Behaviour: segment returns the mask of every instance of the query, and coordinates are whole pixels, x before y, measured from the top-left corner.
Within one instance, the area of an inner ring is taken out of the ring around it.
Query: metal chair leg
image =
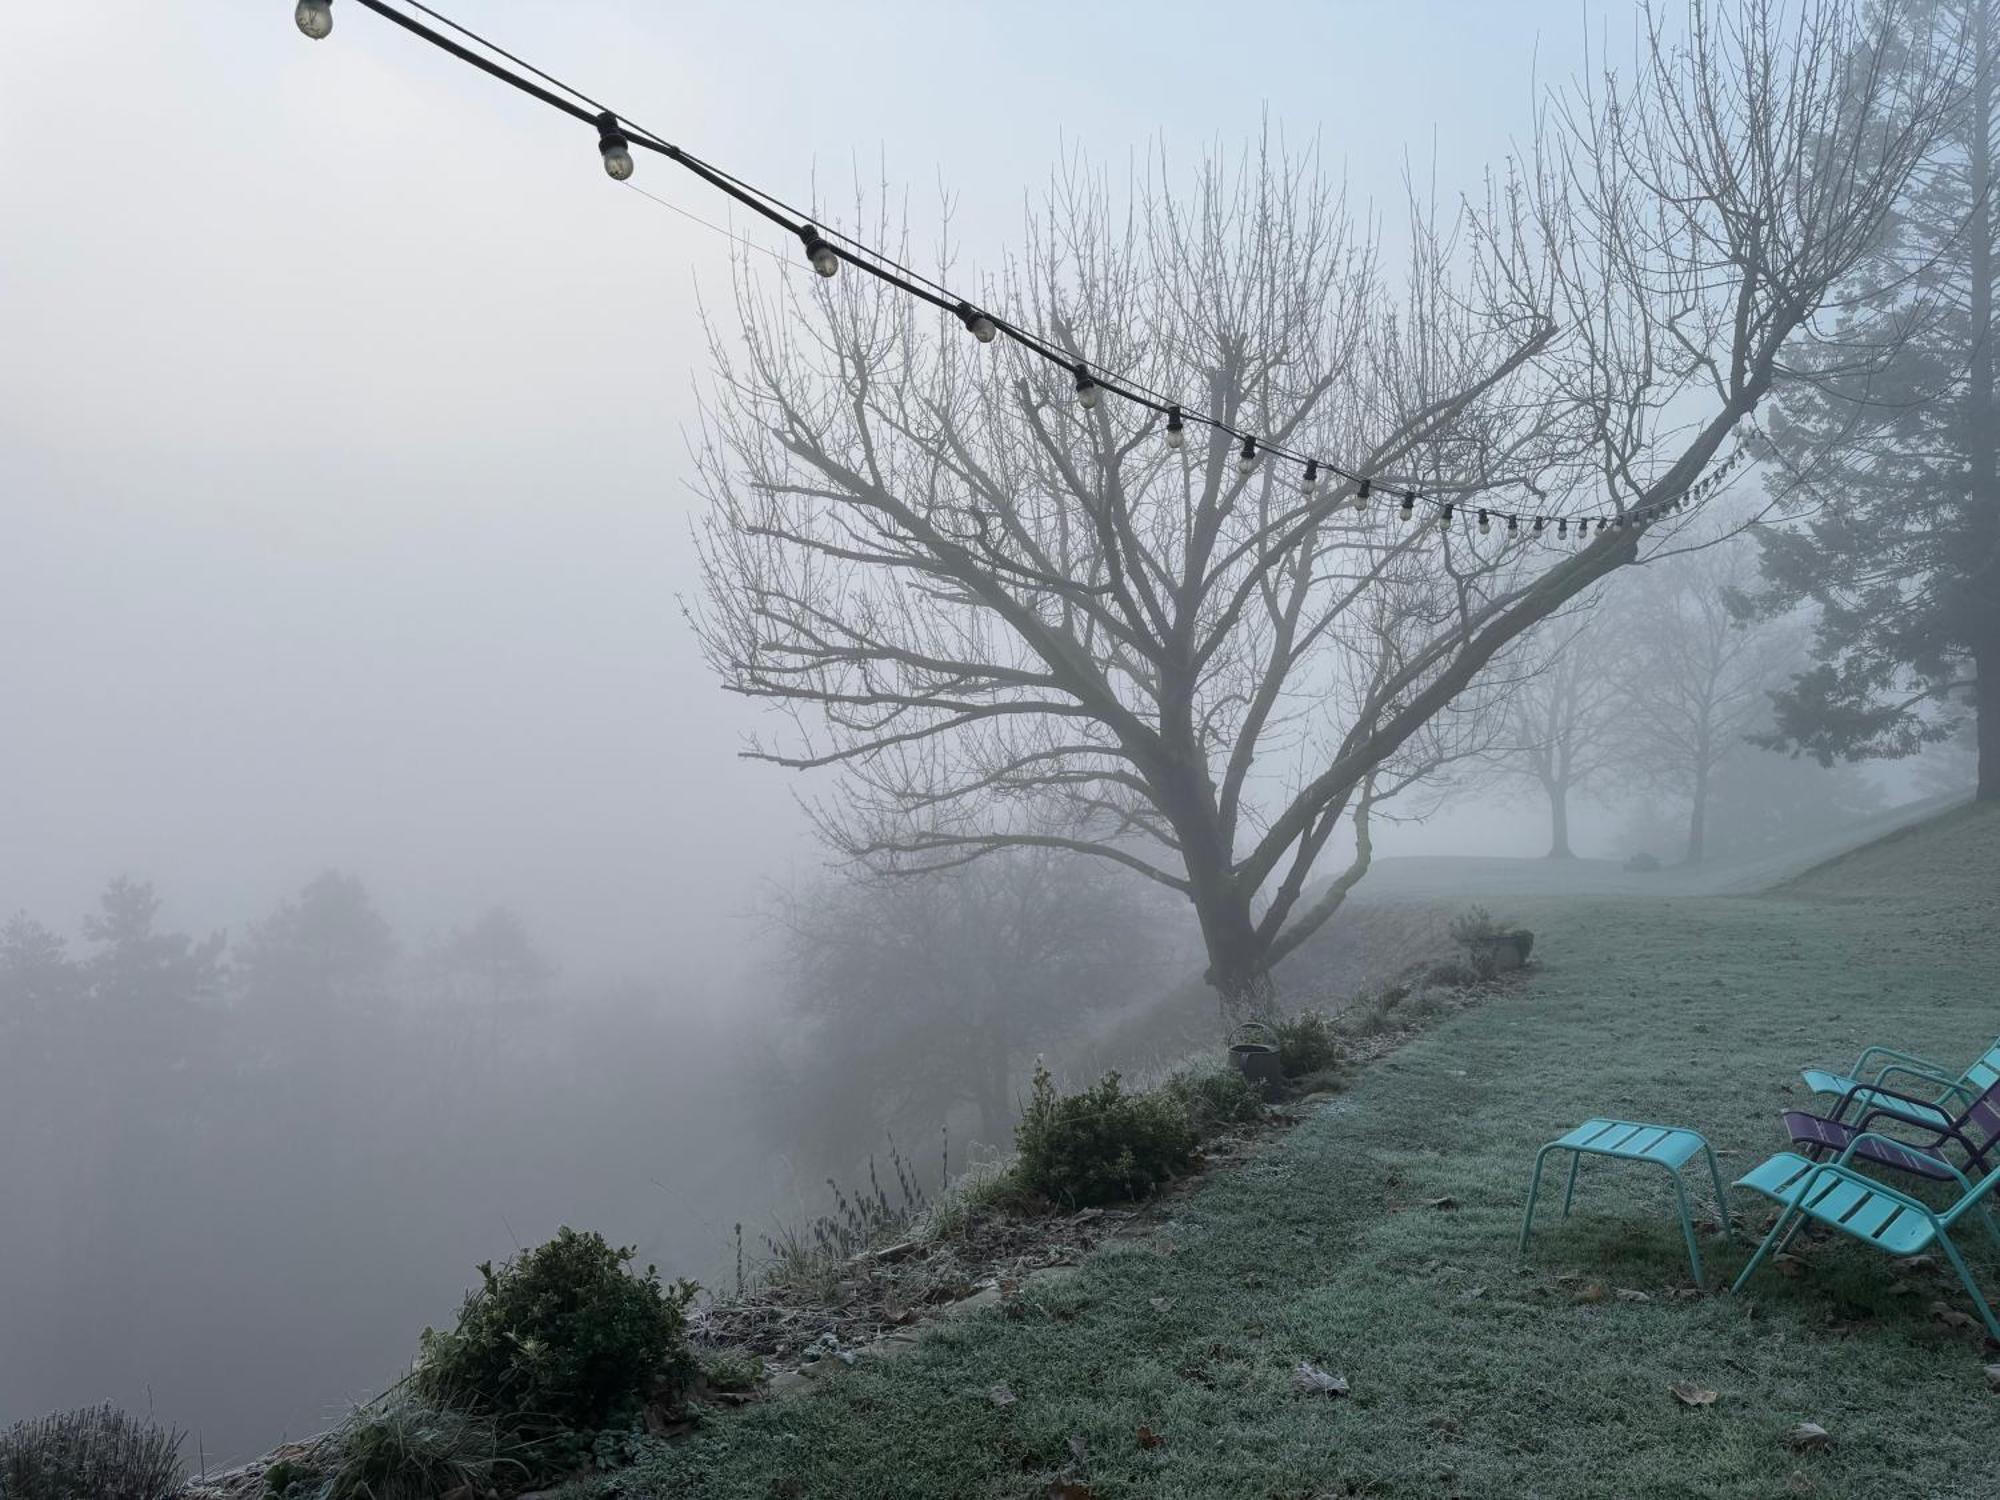
[[[1519,1240],[1519,1253],[1525,1253],[1538,1196],[1540,1178],[1542,1174],[1545,1160],[1552,1146],[1545,1146],[1538,1151],[1535,1162],[1530,1191]]]
[[[1563,1216],[1566,1220],[1570,1215],[1582,1152],[1572,1150],[1572,1161],[1564,1203]]]
[[[1738,1293],[1767,1255],[1772,1252],[1774,1244],[1781,1233],[1785,1233],[1788,1242],[1789,1236],[1787,1220],[1796,1217],[1797,1223],[1802,1223],[1805,1217],[1803,1211],[1793,1206],[1786,1206],[1749,1262],[1744,1268],[1730,1288],[1732,1295]]]
[[[1705,1282],[1684,1184],[1680,1172],[1668,1169],[1673,1179],[1681,1225],[1690,1259],[1696,1288],[1705,1289]]]
[[[1936,1235],[1936,1241],[1944,1250],[1983,1321],[1989,1334],[1996,1342],[2000,1342],[2000,1322],[1975,1283],[1966,1264],[1946,1233],[1940,1228]]]
[[[1735,1239],[1735,1232],[1731,1217],[1729,1202],[1714,1154],[1711,1148],[1704,1144],[1704,1152],[1717,1198],[1719,1220],[1724,1238]]]

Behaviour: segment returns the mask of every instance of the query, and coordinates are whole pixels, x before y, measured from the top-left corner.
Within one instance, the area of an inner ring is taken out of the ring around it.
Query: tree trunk
[[[1968,183],[1973,199],[1966,228],[1970,252],[1968,310],[1971,341],[1964,425],[1968,452],[1971,555],[1989,560],[1968,591],[1978,618],[1972,623],[1971,646],[1975,669],[1975,736],[1978,760],[1977,800],[2000,800],[2000,599],[1994,598],[2000,581],[2000,432],[1996,432],[1996,374],[1992,335],[1995,274],[1991,193],[1994,185],[1992,134],[1996,100],[1992,0],[1976,0],[1972,118],[1968,157]]]
[[[1547,788],[1550,805],[1552,837],[1548,857],[1552,859],[1569,859],[1574,857],[1569,838],[1569,822],[1566,787],[1552,785]]]
[[[1686,860],[1687,865],[1700,865],[1704,860],[1706,815],[1709,787],[1709,771],[1705,764],[1697,768],[1694,784]]]
[[[1982,802],[2000,802],[2000,643],[1975,656],[1976,677],[1975,740],[1977,751],[1977,776],[1975,799]]]
[[[1268,946],[1259,940],[1247,900],[1241,897],[1234,879],[1226,876],[1197,886],[1195,898],[1209,964],[1205,977],[1217,992],[1224,1026],[1233,1026],[1247,1019],[1268,1017],[1275,1008],[1276,987],[1270,972]]]

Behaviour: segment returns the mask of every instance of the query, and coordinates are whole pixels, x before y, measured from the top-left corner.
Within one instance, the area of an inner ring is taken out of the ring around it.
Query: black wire
[[[963,318],[967,309],[985,311],[945,287],[837,228],[821,229],[808,214],[688,152],[419,0],[403,0],[409,6],[584,103],[568,101],[379,0],[356,1],[436,47],[570,116],[596,127],[606,114],[628,129],[630,143],[660,153],[794,236],[817,241],[839,259],[932,306]],[[1376,485],[1377,479],[1329,460],[1283,448],[1132,381],[1097,369],[1039,335],[990,312],[984,312],[1000,333],[1045,361],[1089,379],[1096,387],[1162,417],[1178,411],[1184,424],[1204,426],[1235,441],[1255,440],[1264,460],[1308,464],[1356,487]],[[1463,501],[1445,501],[1383,478],[1381,485],[1406,505],[1418,498],[1449,520],[1444,508],[1463,509]],[[1508,512],[1487,507],[1493,517],[1517,524],[1521,520],[1572,520],[1581,528],[1595,518],[1601,532],[1603,516],[1582,517],[1560,512]],[[1642,525],[1677,506],[1678,500],[1659,502],[1626,514]]]
[[[554,87],[564,90],[590,106],[595,113],[609,113],[608,107],[580,90],[553,76],[480,34],[418,0],[404,0],[404,3],[533,74]]]

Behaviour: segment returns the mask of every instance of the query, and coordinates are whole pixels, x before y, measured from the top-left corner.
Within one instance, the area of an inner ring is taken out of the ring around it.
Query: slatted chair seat
[[[1864,1132],[1848,1143],[1837,1161],[1814,1161],[1793,1153],[1780,1153],[1759,1164],[1735,1183],[1771,1198],[1781,1206],[1776,1221],[1732,1288],[1739,1292],[1769,1253],[1781,1252],[1809,1219],[1891,1256],[1904,1257],[1936,1247],[1954,1268],[1992,1338],[2000,1342],[2000,1324],[1953,1241],[1949,1230],[1968,1212],[1977,1215],[1998,1244],[2000,1235],[1989,1214],[1986,1200],[2000,1181],[2000,1172],[1990,1172],[1976,1185],[1947,1163],[1943,1163],[1962,1190],[1956,1202],[1941,1211],[1852,1169],[1851,1163],[1867,1143],[1893,1147],[1905,1144]]]
[[[1907,1199],[1892,1190],[1849,1177],[1823,1175],[1815,1181],[1815,1171],[1821,1164],[1791,1153],[1778,1153],[1736,1183],[1764,1194],[1789,1207],[1801,1209],[1807,1216],[1872,1244],[1892,1255],[1911,1255],[1927,1247],[1935,1236],[1935,1224],[1926,1213],[1912,1213]]]

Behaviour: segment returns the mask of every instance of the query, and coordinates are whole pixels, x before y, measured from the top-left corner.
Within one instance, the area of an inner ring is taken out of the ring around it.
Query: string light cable
[[[1247,477],[1264,461],[1291,463],[1301,470],[1301,489],[1311,497],[1328,478],[1352,487],[1352,505],[1365,513],[1380,480],[1313,455],[1294,452],[1183,405],[1130,379],[1106,372],[1042,336],[982,307],[883,253],[696,156],[420,0],[401,2],[466,40],[462,42],[384,0],[352,0],[422,40],[597,131],[600,159],[608,176],[659,204],[741,244],[781,257],[633,184],[635,147],[661,155],[795,238],[816,274],[830,279],[846,264],[955,318],[983,345],[1005,338],[1071,376],[1078,405],[1086,411],[1096,409],[1105,391],[1163,420],[1166,445],[1181,449],[1189,423],[1205,426],[1238,447],[1237,470]],[[1612,527],[1641,527],[1713,492],[1743,455],[1740,448],[1721,467],[1670,499],[1608,516],[1472,507],[1465,519],[1485,536],[1500,522],[1506,542],[1549,541],[1548,524],[1554,522],[1554,540],[1565,543],[1573,526],[1579,543]],[[1389,485],[1387,495],[1398,517],[1407,523],[1420,502],[1433,510],[1445,531],[1465,506],[1409,486]],[[332,0],[296,0],[295,25],[309,39],[326,39],[333,29]]]

